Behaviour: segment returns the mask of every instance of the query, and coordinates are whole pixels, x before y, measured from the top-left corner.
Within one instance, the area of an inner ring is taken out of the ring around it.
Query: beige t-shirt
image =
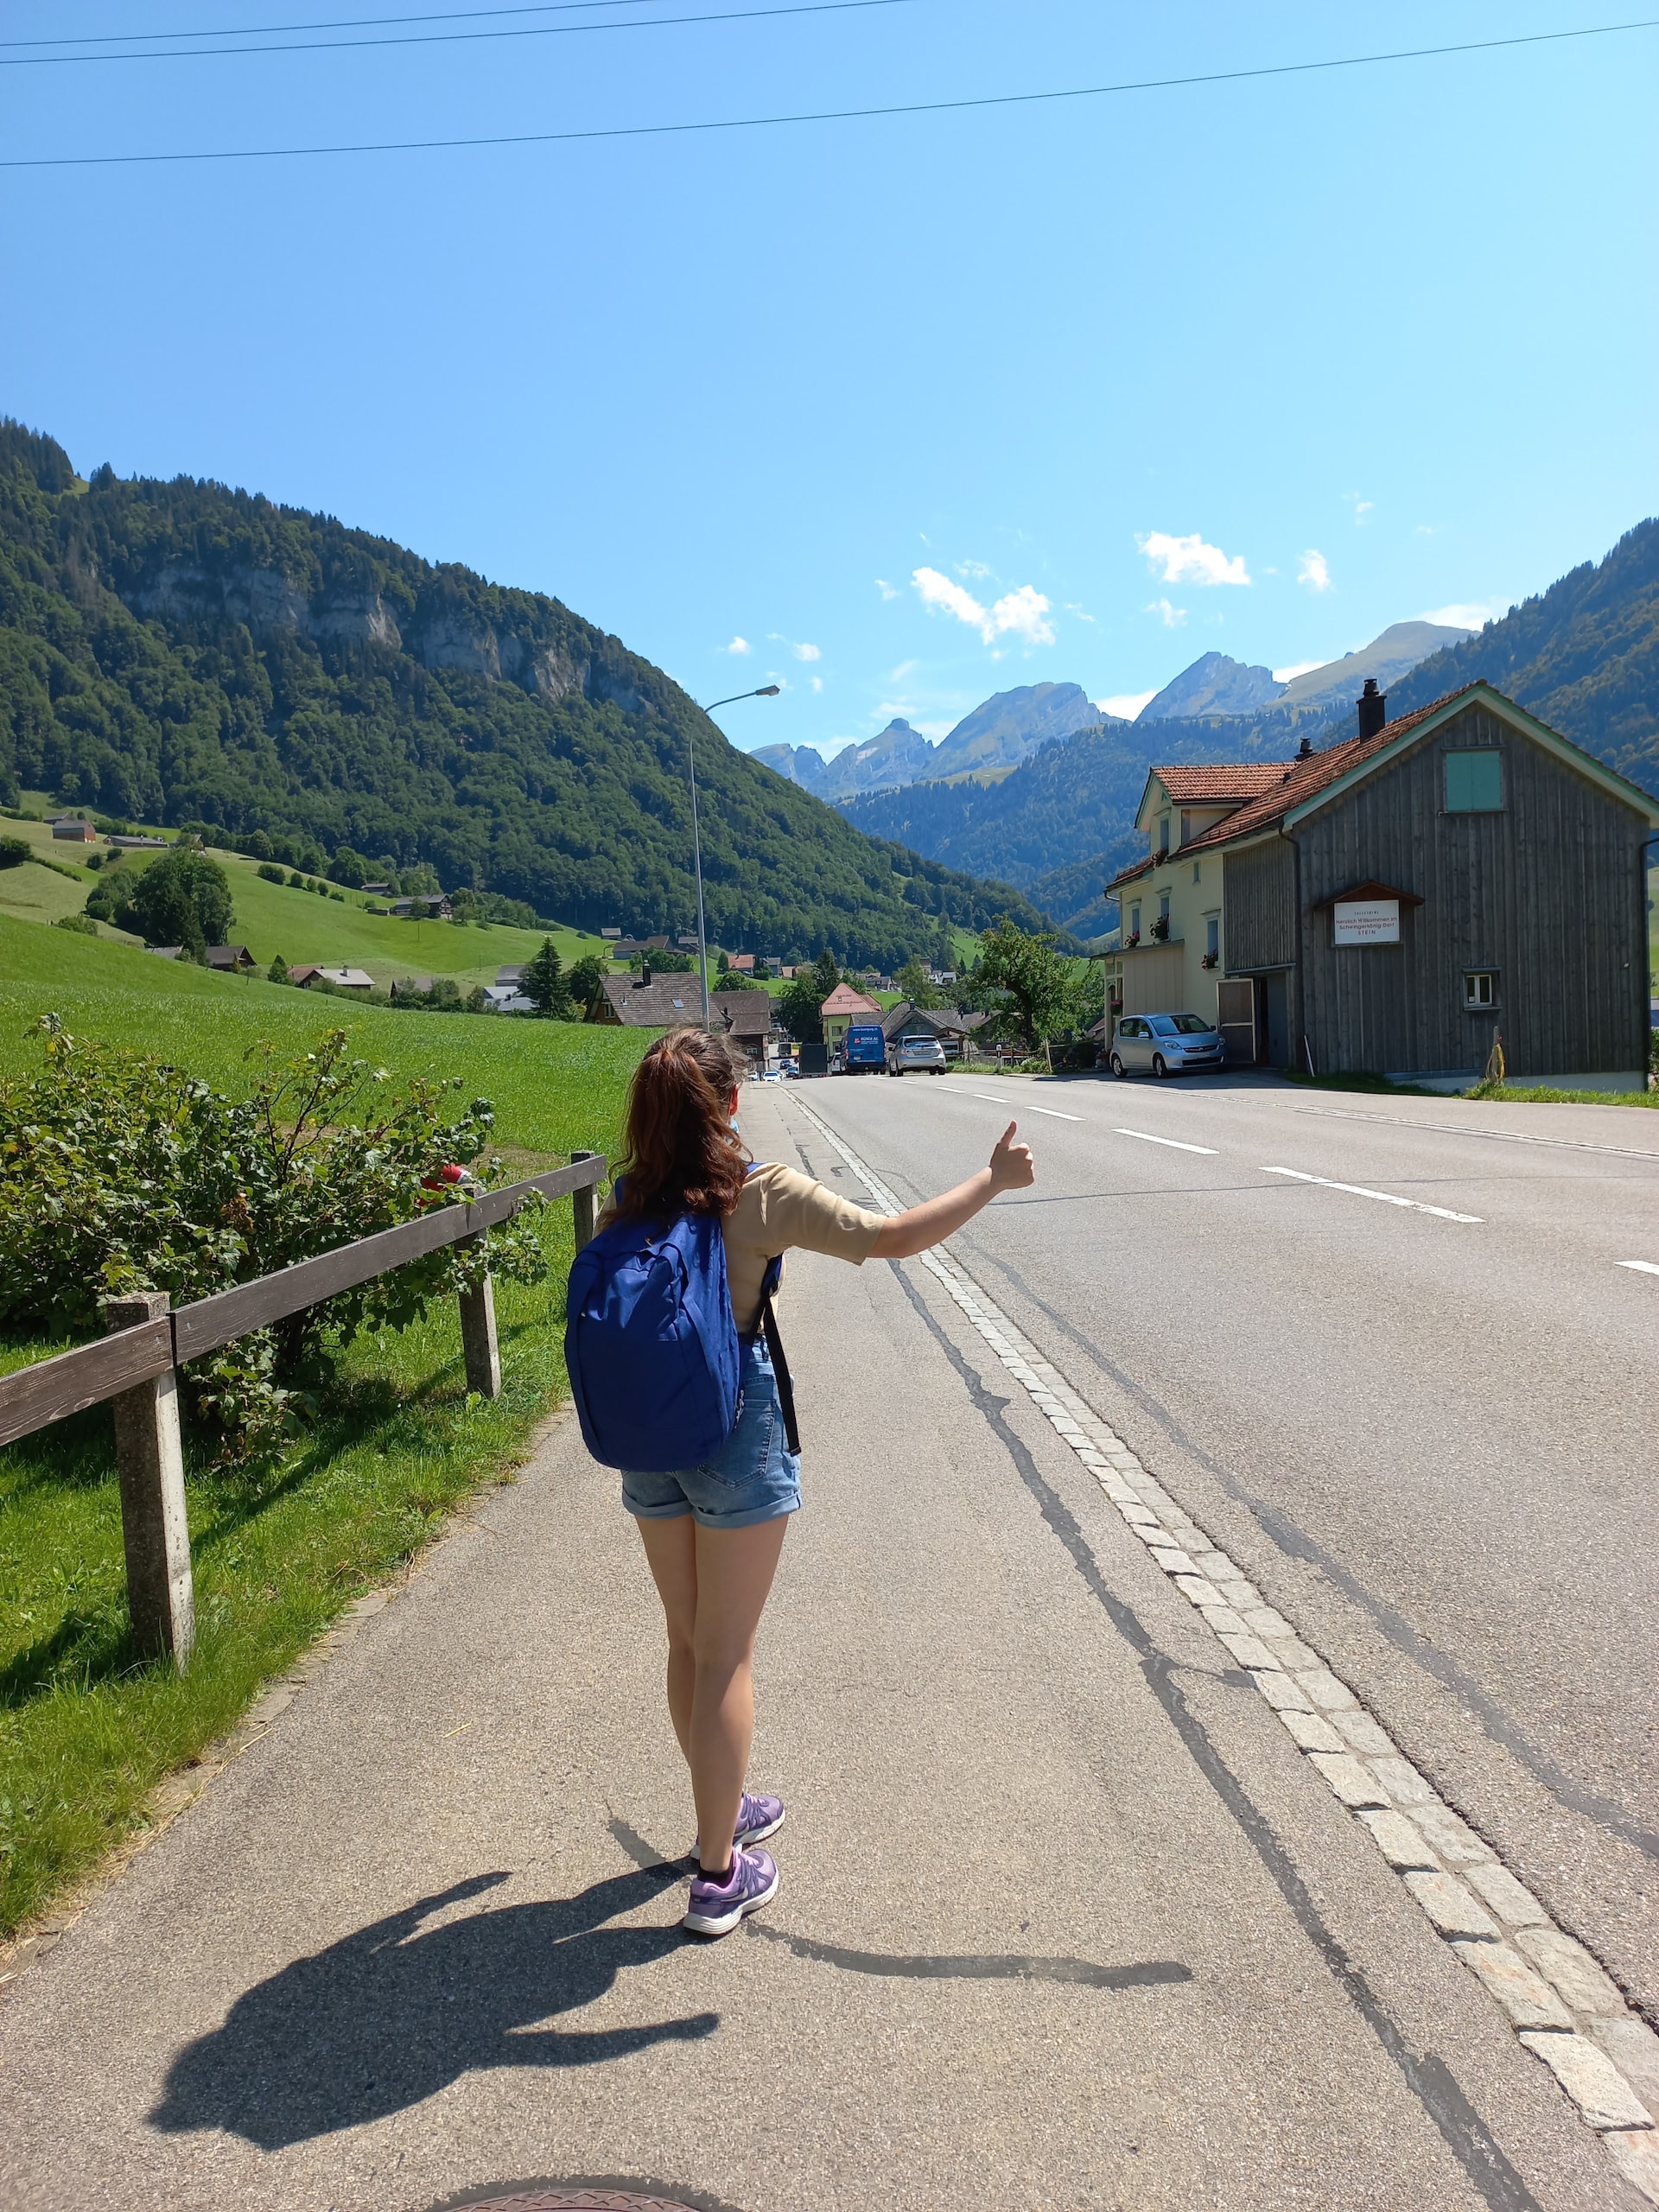
[[[792,1249],[804,1249],[861,1265],[869,1255],[886,1217],[857,1205],[809,1177],[779,1164],[760,1165],[749,1175],[734,1211],[722,1223],[731,1300],[737,1329],[746,1336],[758,1327],[763,1278],[770,1261]],[[598,1225],[606,1226],[613,1217],[613,1207],[607,1203]]]

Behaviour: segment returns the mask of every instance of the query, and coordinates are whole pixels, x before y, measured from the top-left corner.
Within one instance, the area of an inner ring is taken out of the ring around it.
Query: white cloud
[[[903,681],[916,670],[919,664],[914,659],[902,662],[891,672],[888,681],[896,683]]]
[[[1092,626],[1096,623],[1096,619],[1079,605],[1066,602],[1065,608],[1065,612]]]
[[[1185,624],[1187,610],[1173,606],[1167,598],[1164,597],[1149,604],[1144,611],[1160,614],[1165,628],[1173,629]]]
[[[1172,583],[1191,583],[1203,587],[1224,586],[1248,586],[1252,582],[1243,555],[1229,557],[1218,548],[1206,543],[1198,533],[1179,537],[1160,531],[1137,535],[1137,546],[1154,569],[1160,569],[1162,581]]]
[[[1324,593],[1334,588],[1325,557],[1317,549],[1309,549],[1301,553],[1296,581],[1315,593]]]
[[[1363,526],[1374,509],[1374,502],[1361,498],[1356,491],[1344,493],[1343,498],[1351,505],[1355,526]]]
[[[887,581],[878,577],[875,581],[876,586],[884,601],[890,601],[897,599],[901,595],[899,590]]]
[[[1053,645],[1056,632],[1047,618],[1052,608],[1048,599],[1028,584],[1006,594],[988,609],[963,586],[930,566],[913,570],[912,582],[929,611],[943,613],[979,631],[982,641],[988,645],[1001,635],[1012,634],[1022,638],[1029,646]]]
[[[749,642],[738,634],[724,650],[728,654],[734,656],[747,656],[753,651]]]
[[[813,676],[810,680],[811,689],[815,694],[822,694],[823,688],[823,680],[821,677]]]
[[[994,573],[990,567],[982,562],[971,559],[956,564],[957,572],[959,575],[982,581],[993,578]]]
[[[1133,721],[1157,694],[1154,689],[1133,695],[1116,695],[1096,702],[1096,706],[1105,714],[1121,719]]]
[[[1303,674],[1326,664],[1324,661],[1316,660],[1271,670],[1272,676],[1276,682],[1287,684]]]
[[[1420,614],[1414,619],[1434,624],[1479,630],[1500,611],[1496,606],[1481,603],[1456,603]]]
[[[796,658],[803,663],[812,663],[819,661],[822,658],[821,649],[816,645],[804,642],[795,644],[791,649]]]
[[[1428,537],[1432,537],[1440,534],[1441,525],[1419,524],[1414,526],[1414,534]]]

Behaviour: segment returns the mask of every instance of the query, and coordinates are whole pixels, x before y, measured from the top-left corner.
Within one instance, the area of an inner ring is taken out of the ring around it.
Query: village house
[[[97,842],[98,833],[92,823],[60,817],[51,824],[53,839],[90,844]]]
[[[961,1012],[953,1008],[919,1008],[906,1000],[893,1007],[881,1020],[889,1047],[913,1039],[930,1039],[938,1041],[947,1061],[960,1060],[973,1033],[990,1018],[983,1012]]]
[[[256,965],[246,945],[216,945],[207,948],[207,963],[209,969],[229,972],[247,972]]]
[[[1122,902],[1121,950],[1108,964],[1114,1014],[1189,1010],[1220,1025],[1231,1060],[1320,1073],[1361,1071],[1455,1084],[1478,1079],[1499,1038],[1510,1076],[1573,1088],[1642,1088],[1648,1050],[1646,843],[1659,827],[1659,802],[1481,681],[1391,722],[1374,680],[1367,680],[1353,737],[1285,762],[1153,768],[1136,817],[1149,853],[1107,887]]]
[[[819,1006],[825,1044],[831,1057],[844,1051],[848,1029],[855,1023],[880,1023],[882,1012],[878,1004],[842,981]]]

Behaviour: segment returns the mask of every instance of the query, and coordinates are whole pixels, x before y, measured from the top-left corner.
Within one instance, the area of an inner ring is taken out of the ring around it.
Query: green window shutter
[[[1489,747],[1476,751],[1448,752],[1445,756],[1445,804],[1446,812],[1496,811],[1503,808],[1502,753],[1496,748]]]

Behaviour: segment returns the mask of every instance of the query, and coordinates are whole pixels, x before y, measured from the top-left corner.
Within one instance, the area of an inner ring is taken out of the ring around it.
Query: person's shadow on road
[[[423,1930],[429,1916],[509,1879],[504,1872],[480,1876],[416,1904],[286,1967],[237,1999],[222,2027],[189,2044],[175,2061],[149,2124],[168,2133],[219,2127],[270,2150],[371,2120],[416,2104],[470,2070],[506,2066],[557,2068],[605,2063],[665,2042],[697,2040],[715,2031],[719,2015],[706,2012],[649,2024],[579,2032],[531,2024],[582,2006],[611,1989],[621,1970],[661,1961],[686,1942],[678,1928],[607,1928],[602,1923],[656,1896],[679,1872],[664,1866],[605,1880],[575,1897],[464,1915]]]

